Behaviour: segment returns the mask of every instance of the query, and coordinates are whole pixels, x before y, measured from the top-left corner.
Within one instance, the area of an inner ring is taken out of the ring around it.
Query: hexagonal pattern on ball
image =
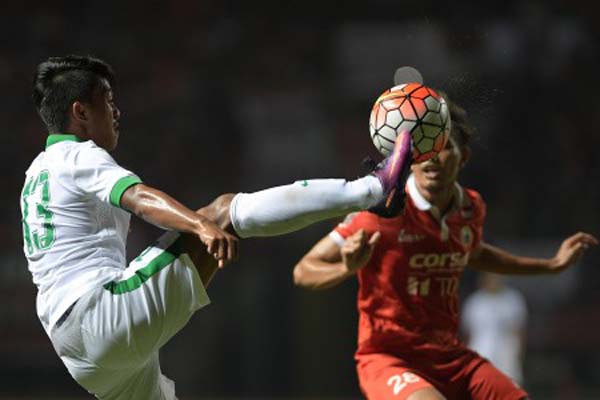
[[[389,111],[386,116],[386,125],[387,125],[395,129],[397,129],[399,125],[403,122],[403,118],[401,114],[399,109],[396,109]]]
[[[437,125],[440,130],[442,129],[443,123],[441,114],[438,112],[432,111],[428,111],[425,115],[422,120],[425,124],[426,123],[434,125]]]
[[[451,123],[446,102],[435,90],[416,83],[409,83],[396,86],[386,91],[378,98],[373,107],[370,117],[369,129],[371,138],[378,151],[386,156],[392,151],[395,140],[399,132],[407,130],[411,133],[414,145],[413,154],[415,161],[419,162],[430,158],[443,149],[448,138]]]

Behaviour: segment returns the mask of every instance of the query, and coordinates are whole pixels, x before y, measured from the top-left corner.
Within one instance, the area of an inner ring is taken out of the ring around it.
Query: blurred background
[[[571,1],[568,7],[556,1],[451,2],[442,6],[436,1],[403,2],[384,0],[335,2],[137,1],[59,1],[5,2],[0,18],[0,68],[2,137],[1,176],[5,193],[0,200],[0,398],[88,398],[68,375],[36,318],[34,288],[22,251],[19,199],[25,169],[44,146],[46,134],[30,100],[32,72],[46,57],[75,53],[93,54],[111,63],[119,76],[115,99],[122,112],[120,145],[114,155],[121,164],[195,209],[224,192],[250,191],[312,177],[356,177],[364,173],[359,163],[367,155],[376,156],[368,134],[368,117],[373,100],[391,85],[396,66],[411,65],[420,69],[429,85],[444,90],[467,110],[478,133],[471,161],[461,177],[463,185],[479,189],[488,204],[486,240],[522,254],[551,256],[564,237],[580,229],[600,234],[600,133],[598,18],[587,1]],[[305,251],[335,226],[333,220],[281,238],[244,240],[241,260],[219,273],[208,290],[214,304],[202,310],[162,351],[163,372],[175,380],[181,399],[231,398],[360,399],[353,361],[357,323],[354,280],[325,292],[309,292],[293,287],[292,268]],[[506,283],[522,292],[528,311],[523,385],[538,399],[591,399],[600,397],[600,252],[594,249],[577,267],[557,276],[511,279]],[[131,259],[161,232],[133,219],[128,251]],[[476,288],[476,276],[467,270],[461,288],[464,298]]]

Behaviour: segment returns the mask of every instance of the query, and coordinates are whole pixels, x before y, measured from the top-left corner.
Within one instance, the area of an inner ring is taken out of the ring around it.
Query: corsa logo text
[[[446,267],[463,267],[467,265],[468,257],[468,253],[454,252],[456,253],[433,253],[425,254],[421,253],[413,255],[409,261],[410,268],[423,268]]]

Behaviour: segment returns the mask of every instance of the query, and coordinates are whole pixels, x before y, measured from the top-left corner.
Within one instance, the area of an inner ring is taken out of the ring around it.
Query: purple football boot
[[[410,132],[405,130],[399,133],[395,141],[394,149],[390,155],[379,164],[372,174],[378,178],[383,188],[383,193],[384,197],[380,203],[368,210],[385,218],[392,218],[397,216],[403,211],[405,203],[405,184],[410,172],[410,167],[412,163],[412,138]]]

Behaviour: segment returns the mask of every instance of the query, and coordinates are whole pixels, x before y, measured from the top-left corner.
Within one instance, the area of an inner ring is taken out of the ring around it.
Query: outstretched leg
[[[353,181],[348,181],[341,179],[322,179],[298,181],[293,184],[276,187],[253,193],[240,193],[232,198],[229,212],[231,223],[236,233],[242,238],[258,236],[274,236],[293,232],[319,221],[344,215],[359,210],[369,210],[385,217],[395,217],[404,207],[404,187],[412,161],[412,140],[407,130],[398,135],[393,152],[373,174]]]
[[[385,217],[395,216],[404,206],[404,187],[412,159],[412,144],[409,132],[405,131],[398,136],[392,153],[373,174],[351,181],[340,179],[322,179],[298,181],[293,184],[276,187],[252,193],[225,194],[220,196],[207,206],[196,211],[216,223],[222,228],[243,238],[261,236],[275,236],[293,232],[319,221],[344,215],[354,211],[369,209]],[[203,246],[194,246],[198,242],[190,235],[186,240],[186,248],[199,269],[200,276],[205,284],[209,282],[218,267],[211,261]]]
[[[276,187],[253,193],[239,193],[231,201],[229,216],[234,230],[240,237],[271,236],[281,235],[301,229],[315,222],[344,215],[359,210],[367,209],[378,203],[382,192],[378,179],[373,176],[369,176],[350,182],[340,179],[327,179],[299,181],[294,184]]]

